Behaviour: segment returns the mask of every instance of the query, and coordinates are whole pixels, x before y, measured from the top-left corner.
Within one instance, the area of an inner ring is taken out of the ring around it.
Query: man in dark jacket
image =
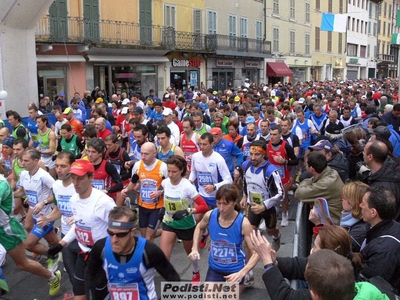
[[[391,190],[386,187],[381,186],[369,187],[360,205],[362,210],[363,220],[371,225],[371,229],[368,230],[366,239],[361,248],[361,253],[363,257],[364,267],[360,274],[361,278],[371,278],[376,276],[380,276],[390,283],[392,286],[398,290],[400,289],[400,224],[392,220],[396,212],[396,200]]]
[[[388,155],[388,149],[386,145],[382,141],[374,140],[367,143],[364,149],[363,155],[365,164],[369,169],[370,171],[362,181],[371,186],[383,186],[388,188],[394,194],[396,201],[397,205],[395,209],[396,213],[394,217],[396,220],[400,220],[400,174],[400,170],[398,166]]]

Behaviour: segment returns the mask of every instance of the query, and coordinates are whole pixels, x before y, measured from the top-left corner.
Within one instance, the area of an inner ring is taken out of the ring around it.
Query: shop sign
[[[358,63],[358,59],[356,58],[350,58],[349,61],[349,63],[353,64],[357,64]]]
[[[216,60],[216,66],[219,67],[233,67],[234,63],[234,61],[232,60]]]
[[[260,68],[260,62],[258,61],[245,61],[244,63],[244,67],[247,68]]]
[[[134,73],[117,73],[113,75],[115,76],[114,77],[117,79],[122,79],[135,78],[136,76],[136,74]]]
[[[173,59],[172,60],[172,67],[194,67],[199,68],[201,64],[201,61],[196,59],[188,59],[180,60],[175,58]]]

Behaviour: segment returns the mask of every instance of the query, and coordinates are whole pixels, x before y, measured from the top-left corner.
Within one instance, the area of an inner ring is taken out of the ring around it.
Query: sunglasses
[[[122,238],[127,236],[131,231],[132,230],[126,231],[128,232],[123,232],[115,233],[111,231],[108,229],[107,228],[107,232],[110,237],[117,236],[118,238]]]

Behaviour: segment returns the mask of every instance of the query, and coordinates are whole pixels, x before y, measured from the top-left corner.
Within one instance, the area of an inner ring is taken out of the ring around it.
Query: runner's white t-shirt
[[[70,205],[70,197],[76,193],[74,186],[72,183],[65,188],[61,180],[56,180],[53,185],[53,192],[58,208],[62,215],[61,218],[61,231],[64,235],[67,234],[71,227],[67,223],[68,219],[73,216],[73,214]]]

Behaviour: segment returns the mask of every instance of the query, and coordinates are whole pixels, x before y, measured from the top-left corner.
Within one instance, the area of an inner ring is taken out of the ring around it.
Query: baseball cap
[[[95,171],[93,164],[89,161],[81,159],[79,159],[72,163],[70,170],[70,173],[79,176],[83,176],[88,173],[94,173]]]
[[[373,130],[373,134],[382,138],[388,140],[391,134],[390,130],[385,126],[378,126]]]
[[[360,99],[366,99],[368,98],[364,95],[360,97],[362,98]]]
[[[126,98],[122,101],[122,105],[126,105],[130,103],[130,100],[127,98]]]
[[[212,135],[218,135],[222,134],[222,132],[221,128],[217,127],[215,127],[211,129],[210,132]]]
[[[64,97],[65,97],[65,93],[64,92],[60,92],[59,96]]]
[[[173,113],[171,109],[169,108],[164,108],[163,112],[162,113],[163,116],[168,116],[172,114]]]
[[[100,97],[96,99],[95,103],[100,104],[98,103],[103,103],[103,99]]]
[[[301,97],[302,98],[299,98],[298,102],[300,103],[304,103],[305,102],[305,98]]]
[[[332,145],[329,141],[325,140],[320,140],[314,145],[309,147],[310,150],[325,150],[330,152],[334,152],[334,149]]]
[[[253,123],[255,123],[255,118],[252,116],[248,116],[245,121],[246,124]]]
[[[143,114],[144,112],[142,108],[140,107],[136,107],[134,111],[133,110],[133,114]]]
[[[155,90],[154,89],[150,89],[149,93],[155,92]]]
[[[240,102],[240,97],[239,96],[235,96],[234,99],[235,102]]]
[[[63,114],[68,114],[74,111],[73,110],[71,107],[67,107],[63,112]]]
[[[2,145],[5,146],[12,148],[13,148],[13,143],[15,139],[13,136],[9,136],[3,141]]]
[[[147,98],[147,103],[148,105],[152,105],[154,102],[153,100],[149,98],[148,100]]]
[[[121,114],[128,114],[129,112],[129,108],[128,107],[124,107],[123,109],[122,107]]]

